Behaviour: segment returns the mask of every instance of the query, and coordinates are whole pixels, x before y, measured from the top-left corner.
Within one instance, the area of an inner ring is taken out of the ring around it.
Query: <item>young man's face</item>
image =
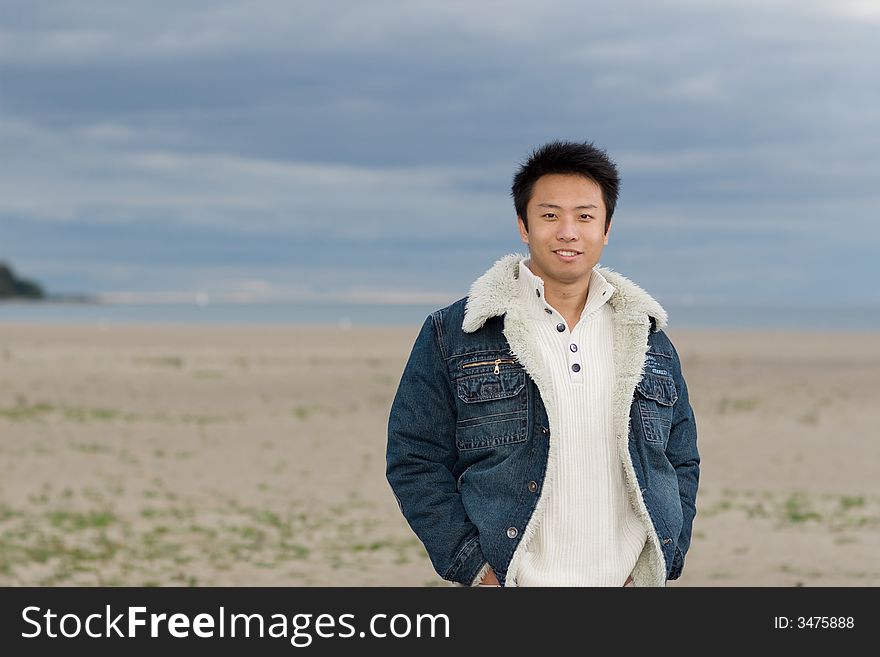
[[[517,219],[522,241],[529,245],[530,258],[529,267],[534,274],[542,278],[546,284],[559,283],[568,284],[588,278],[591,270],[599,261],[604,245],[608,245],[608,235],[605,231],[606,208],[599,185],[590,179],[577,175],[550,174],[540,177],[535,183],[532,196],[527,206],[529,231],[525,230],[522,218]],[[574,251],[574,256],[565,254]]]

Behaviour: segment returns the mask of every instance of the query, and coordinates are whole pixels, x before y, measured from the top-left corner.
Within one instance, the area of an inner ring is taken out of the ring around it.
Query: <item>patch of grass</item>
[[[298,544],[281,543],[281,559],[307,559],[312,552],[308,547]]]
[[[0,503],[0,522],[3,522],[11,518],[22,517],[22,512],[14,509],[6,504]]]
[[[36,493],[29,495],[27,499],[31,504],[38,505],[44,505],[49,503],[50,499],[48,490],[44,488],[40,493]]]
[[[823,576],[823,572],[813,569],[806,569],[794,567],[788,564],[782,564],[779,568],[780,571],[784,573],[802,576],[806,577],[819,578]]]
[[[809,500],[803,495],[798,493],[793,493],[785,500],[784,507],[785,518],[790,522],[796,523],[805,522],[811,520],[822,520],[822,516],[811,508]]]
[[[111,451],[111,448],[96,442],[90,443],[72,443],[69,445],[70,449],[81,452],[94,454],[99,453],[107,453]]]
[[[162,538],[166,532],[158,531],[154,530],[146,533],[141,536],[141,545],[139,546],[138,553],[141,558],[151,561],[161,561],[172,560],[178,557],[184,546],[179,543],[173,543]]]
[[[817,411],[810,411],[801,415],[797,418],[800,423],[810,426],[814,426],[818,424],[819,418]]]
[[[12,422],[22,422],[39,420],[52,413],[60,412],[65,419],[83,423],[91,421],[112,421],[122,419],[128,421],[139,420],[140,416],[112,409],[100,408],[74,407],[57,406],[47,403],[30,404],[20,398],[15,406],[6,408],[0,408],[0,417]]]
[[[126,448],[124,448],[119,451],[118,456],[120,461],[125,464],[135,465],[140,463],[140,461],[135,454]]]
[[[760,501],[747,504],[742,507],[748,516],[749,518],[760,517],[768,517],[771,515],[771,511],[766,508],[763,502]]]
[[[258,511],[251,515],[256,521],[281,529],[286,529],[287,525],[276,512],[268,511]]]
[[[19,422],[37,420],[54,411],[55,407],[47,403],[30,404],[19,401],[15,406],[7,408],[0,408],[0,417],[12,422]]]
[[[82,495],[87,499],[93,502],[98,503],[103,503],[104,497],[104,492],[96,488],[91,486],[86,486],[82,491]]]
[[[53,510],[45,513],[45,516],[51,526],[67,531],[80,531],[93,528],[105,528],[117,521],[117,517],[112,512],[104,510],[100,511],[89,511],[85,512],[66,510]]]
[[[728,499],[721,499],[710,506],[706,506],[700,510],[700,514],[704,516],[710,517],[732,509],[733,505],[732,501]]]
[[[850,496],[844,495],[840,497],[839,503],[841,510],[845,512],[854,508],[861,508],[865,506],[865,500],[864,496]]]
[[[390,547],[395,547],[395,543],[387,539],[376,541],[368,543],[359,543],[348,546],[350,550],[355,552],[366,551],[375,551]]]
[[[195,524],[191,524],[188,529],[191,533],[203,535],[207,538],[212,539],[216,537],[219,532],[215,529]]]
[[[255,566],[276,574],[286,573],[285,563],[298,569],[297,581],[314,578],[320,567],[358,573],[380,565],[413,563],[426,558],[420,542],[413,536],[402,537],[374,518],[360,516],[361,500],[341,505],[338,511],[312,501],[288,500],[281,506],[249,506],[236,499],[216,499],[208,507],[167,499],[168,489],[160,479],[154,477],[146,490],[155,492],[156,499],[126,514],[114,507],[116,482],[111,481],[103,488],[84,487],[57,489],[45,486],[31,496],[45,504],[39,507],[0,505],[0,584],[92,586],[156,584],[161,585],[213,585],[213,578],[223,579],[222,573]],[[193,580],[187,565],[197,563],[208,566],[208,574]],[[79,504],[74,510],[68,506],[71,497]]]
[[[212,415],[187,414],[176,417],[177,420],[185,424],[195,424],[199,426],[204,426],[210,424],[215,424],[225,422],[234,419],[234,416]]]
[[[724,413],[729,410],[736,412],[746,412],[754,410],[760,402],[759,398],[752,397],[744,398],[731,398],[725,397],[720,400],[718,409],[720,413]]]
[[[125,414],[119,411],[111,409],[92,408],[67,407],[61,409],[65,418],[71,420],[84,423],[91,421],[112,421],[122,418]]]
[[[128,422],[151,421],[170,423],[196,424],[201,426],[225,422],[242,417],[241,414],[221,415],[186,414],[178,415],[169,415],[162,413],[155,413],[148,415],[126,412],[117,409],[61,406],[55,406],[47,403],[29,404],[20,398],[16,406],[5,408],[0,408],[0,418],[13,422],[22,422],[38,420],[49,414],[59,412],[67,420],[83,423],[95,421],[103,422],[122,421]]]
[[[852,536],[848,536],[842,535],[838,536],[834,539],[834,543],[840,545],[859,543],[859,539]]]
[[[305,420],[307,419],[321,410],[321,405],[312,404],[310,405],[299,405],[293,408],[291,412],[293,416],[300,420]]]
[[[182,368],[185,363],[184,359],[181,357],[173,355],[166,355],[168,356],[148,357],[135,358],[135,362],[162,367],[168,367],[178,369]]]
[[[729,512],[743,513],[750,519],[763,519],[774,520],[783,525],[796,525],[812,521],[818,522],[833,531],[867,527],[880,527],[880,498],[868,498],[864,496],[812,493],[802,491],[784,492],[753,491],[749,492],[724,489],[719,496],[713,495],[699,502],[698,516],[708,517]]]
[[[734,574],[727,571],[717,571],[709,574],[709,579],[731,579],[735,577]]]
[[[266,537],[266,533],[262,530],[258,528],[250,526],[245,526],[238,529],[242,538],[253,543],[261,543],[265,541]]]
[[[216,370],[197,370],[193,372],[193,377],[197,379],[222,379],[224,376],[222,371]]]

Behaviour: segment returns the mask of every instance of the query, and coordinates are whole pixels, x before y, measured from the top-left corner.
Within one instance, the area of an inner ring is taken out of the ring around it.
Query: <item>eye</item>
[[[587,214],[581,214],[580,217],[581,220],[588,220],[593,218],[591,215]]]
[[[546,218],[551,218],[549,217],[555,218],[555,213],[546,213],[543,215],[542,216]]]

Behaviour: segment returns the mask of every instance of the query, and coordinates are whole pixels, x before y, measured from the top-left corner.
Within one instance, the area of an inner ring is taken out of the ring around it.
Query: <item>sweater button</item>
[[[515,527],[511,527],[507,529],[507,536],[512,539],[516,537],[518,533],[518,531]]]
[[[538,489],[538,485],[536,481],[532,481],[528,482],[528,489],[530,492],[535,493]]]
[[[556,326],[557,331],[562,332],[564,332],[566,328],[565,324],[561,323],[558,323]]]

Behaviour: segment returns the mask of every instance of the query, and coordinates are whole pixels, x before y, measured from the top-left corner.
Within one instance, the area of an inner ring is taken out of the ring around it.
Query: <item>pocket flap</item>
[[[646,374],[642,378],[638,385],[638,390],[644,397],[655,401],[660,404],[667,406],[673,406],[678,398],[677,391],[674,382],[671,377],[658,376]]]
[[[502,370],[499,374],[488,373],[462,377],[457,380],[457,393],[459,398],[466,403],[474,403],[509,398],[518,395],[525,386],[525,375],[523,370],[507,371]]]

